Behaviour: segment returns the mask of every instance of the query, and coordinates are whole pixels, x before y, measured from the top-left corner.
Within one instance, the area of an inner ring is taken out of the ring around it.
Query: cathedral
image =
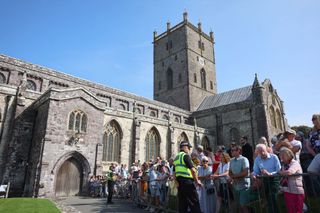
[[[228,145],[232,142],[238,142],[241,136],[246,135],[253,147],[260,136],[264,136],[268,139],[287,128],[283,103],[269,80],[259,81],[257,75],[253,78],[252,85],[221,93],[217,91],[214,44],[214,34],[202,32],[201,23],[196,26],[188,21],[188,15],[184,12],[182,21],[173,27],[167,22],[167,30],[160,34],[153,32],[154,60],[154,75],[153,100],[81,79],[70,75],[4,55],[0,55],[0,183],[11,183],[10,194],[16,196],[50,197],[69,196],[85,192],[88,179],[92,174],[104,174],[112,162],[130,165],[136,161],[144,162],[159,156],[166,159],[172,157],[178,152],[179,142],[183,140],[189,141],[195,146],[200,144],[215,149],[217,145]]]

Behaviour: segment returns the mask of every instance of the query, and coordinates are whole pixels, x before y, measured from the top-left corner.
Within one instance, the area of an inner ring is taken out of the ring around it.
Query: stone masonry
[[[218,145],[227,145],[233,141],[237,142],[242,135],[248,135],[250,143],[254,145],[260,136],[271,137],[287,128],[282,101],[268,79],[260,83],[256,75],[252,85],[222,93],[217,93],[213,33],[204,34],[199,23],[197,27],[188,22],[186,12],[183,21],[175,26],[167,25],[167,31],[159,35],[154,32],[154,95],[155,101],[68,75],[61,72],[26,62],[0,54],[0,182],[4,183],[11,182],[11,196],[55,197],[60,178],[61,170],[68,160],[78,168],[80,179],[79,193],[85,192],[87,179],[93,174],[104,174],[113,161],[103,159],[104,153],[108,152],[106,145],[111,124],[116,124],[119,143],[119,158],[115,162],[130,165],[136,161],[148,161],[146,154],[148,149],[146,141],[151,130],[157,134],[160,157],[167,159],[174,156],[178,151],[178,144],[182,139],[190,141],[194,146],[201,144],[214,148]],[[85,130],[77,131],[70,129],[71,114],[78,111],[86,115]]]

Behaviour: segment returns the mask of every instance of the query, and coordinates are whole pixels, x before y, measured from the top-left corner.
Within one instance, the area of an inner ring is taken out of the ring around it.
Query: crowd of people
[[[308,135],[290,129],[272,138],[269,142],[265,137],[261,137],[256,143],[255,148],[250,145],[246,136],[241,137],[240,141],[231,142],[230,147],[218,146],[214,152],[211,148],[199,145],[191,152],[192,145],[187,141],[181,141],[180,146],[180,151],[175,158],[165,160],[160,157],[141,164],[138,160],[128,171],[123,165],[119,167],[112,165],[106,178],[100,177],[90,179],[90,195],[95,196],[106,196],[107,191],[95,186],[108,186],[108,203],[112,203],[112,193],[116,182],[112,177],[117,176],[121,180],[130,180],[128,196],[130,196],[150,212],[161,212],[163,208],[168,208],[172,200],[177,203],[179,212],[211,213],[218,212],[222,209],[229,209],[233,207],[241,212],[250,212],[250,203],[258,199],[265,199],[269,212],[279,212],[277,204],[279,192],[283,192],[287,212],[303,212],[307,207],[304,200],[309,189],[305,188],[303,182],[311,181],[316,184],[309,190],[314,190],[319,184],[319,176],[309,177],[304,178],[301,173],[320,174],[320,114],[312,115],[313,128]]]

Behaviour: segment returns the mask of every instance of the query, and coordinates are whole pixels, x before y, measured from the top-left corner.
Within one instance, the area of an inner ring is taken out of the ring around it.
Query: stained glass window
[[[121,133],[119,125],[114,121],[111,121],[106,127],[103,144],[103,154],[102,159],[103,161],[120,162],[120,158],[121,140]]]
[[[145,141],[146,145],[146,161],[149,161],[150,159],[154,159],[153,160],[160,155],[160,143],[159,136],[155,128],[153,128],[147,133]]]

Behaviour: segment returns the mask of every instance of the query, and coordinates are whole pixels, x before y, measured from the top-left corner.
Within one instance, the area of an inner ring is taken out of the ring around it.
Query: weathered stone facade
[[[167,159],[177,154],[179,141],[188,140],[195,145],[202,143],[213,148],[220,144],[229,144],[232,140],[237,141],[241,135],[247,135],[253,145],[261,135],[270,137],[286,128],[283,105],[269,79],[260,84],[256,76],[253,85],[219,94],[216,90],[216,77],[213,47],[213,34],[207,35],[201,31],[201,25],[195,26],[188,22],[184,13],[184,21],[160,35],[154,35],[154,74],[154,96],[157,101],[151,100],[80,79],[69,75],[0,54],[0,182],[11,182],[11,194],[19,196],[54,196],[62,194],[69,195],[69,192],[60,192],[61,179],[67,180],[63,168],[74,168],[80,181],[79,193],[84,192],[88,175],[104,173],[112,161],[129,165],[136,160],[146,161],[158,154]],[[169,67],[172,71],[171,75],[166,75]],[[201,69],[205,69],[205,75],[201,75]],[[153,147],[152,139],[156,142]]]

